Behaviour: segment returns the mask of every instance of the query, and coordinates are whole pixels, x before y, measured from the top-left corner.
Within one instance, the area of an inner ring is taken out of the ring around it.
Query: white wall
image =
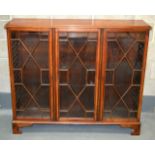
[[[97,16],[93,15],[87,16],[50,16],[27,16],[11,15],[13,16],[5,15],[0,16],[0,92],[10,92],[10,91],[9,70],[8,65],[7,42],[6,44],[6,32],[3,25],[13,18],[61,18],[69,18],[78,19],[76,18],[83,19],[127,19],[142,19],[152,26],[152,29],[150,33],[149,46],[148,51],[148,55],[146,71],[145,82],[144,91],[144,95],[148,95],[153,96],[155,95],[155,16],[139,16],[129,15],[125,16],[121,15],[122,16],[117,15],[113,16]]]

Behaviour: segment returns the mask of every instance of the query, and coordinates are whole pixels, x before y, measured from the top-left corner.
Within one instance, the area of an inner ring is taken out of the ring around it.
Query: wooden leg
[[[32,123],[12,123],[12,128],[13,134],[22,134],[22,131],[19,129],[25,127],[32,126]]]
[[[131,135],[140,135],[140,133],[141,125],[139,124],[137,125],[132,125],[131,130],[132,128]]]
[[[18,125],[18,124],[13,123],[12,126],[12,130],[13,134],[21,134],[22,133],[19,126]]]
[[[132,129],[131,134],[132,135],[140,135],[140,131],[141,125],[139,124],[132,124],[134,125],[130,124],[131,125],[125,124],[120,125],[125,128],[131,128]]]

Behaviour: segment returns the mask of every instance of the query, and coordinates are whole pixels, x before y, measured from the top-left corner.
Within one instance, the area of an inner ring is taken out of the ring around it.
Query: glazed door
[[[141,82],[143,69],[143,61],[144,57],[145,41],[146,33],[144,32],[114,32],[105,32],[106,43],[105,44],[106,48],[105,53],[106,60],[104,61],[103,68],[105,68],[105,72],[102,74],[105,74],[104,84],[103,93],[102,91],[103,101],[103,114],[102,114],[104,119],[136,119],[138,115],[139,103],[141,87]]]
[[[15,110],[15,117],[18,118],[31,119],[29,118],[35,119],[33,118],[49,119],[50,117],[50,97],[49,92],[50,94],[49,69],[49,60],[48,62],[49,57],[48,52],[49,54],[49,32],[40,32],[16,31],[12,31],[11,34],[11,52],[12,68],[14,77],[14,81],[13,82],[15,87],[13,92],[15,95],[15,105],[13,105]]]
[[[98,54],[98,42],[99,34],[97,30],[92,32],[86,31],[82,32],[78,32],[58,31],[57,34],[57,38],[58,48],[56,52],[57,56],[57,88],[58,98],[57,102],[58,112],[58,119],[95,119],[96,117],[97,95],[96,96],[97,88],[98,68],[97,64]]]

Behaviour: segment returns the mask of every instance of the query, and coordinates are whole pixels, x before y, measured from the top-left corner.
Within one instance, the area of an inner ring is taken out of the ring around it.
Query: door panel
[[[13,61],[14,81],[15,86],[16,102],[16,116],[22,118],[50,118],[49,98],[49,75],[48,54],[49,46],[48,39],[49,35],[48,32],[36,32],[12,31],[11,34],[11,39],[12,57]]]
[[[109,118],[127,118],[125,119],[132,118],[137,118],[138,107],[140,91],[141,76],[142,70],[143,57],[145,42],[145,33],[143,32],[107,32],[106,36],[107,41],[106,58],[107,56],[106,63],[106,75],[104,87],[104,106],[103,115],[104,119]]]
[[[96,60],[98,40],[98,33],[96,32],[60,32],[58,33],[59,55],[59,64],[58,68],[59,78],[58,87],[59,91],[59,114],[60,118],[94,118],[95,108],[95,92],[96,84],[95,80],[96,76]]]

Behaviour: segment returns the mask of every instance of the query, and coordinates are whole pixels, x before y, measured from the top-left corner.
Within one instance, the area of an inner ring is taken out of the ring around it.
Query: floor
[[[155,118],[155,114],[154,112],[150,113],[144,112],[142,114],[142,120],[141,135],[139,136],[131,136],[130,133],[131,129],[122,128],[118,126],[107,126],[97,125],[93,126],[79,125],[35,125],[31,127],[27,127],[22,129],[23,133],[20,135],[14,135],[12,134],[11,121],[12,116],[11,115],[11,110],[1,110],[0,113],[0,139],[7,140],[12,139],[21,140],[28,139],[33,140],[38,139],[36,140],[51,139],[61,139],[59,140],[68,139],[66,140],[75,139],[86,139],[90,140],[97,139],[127,139],[131,140],[146,139],[155,139],[155,124],[154,122]]]

